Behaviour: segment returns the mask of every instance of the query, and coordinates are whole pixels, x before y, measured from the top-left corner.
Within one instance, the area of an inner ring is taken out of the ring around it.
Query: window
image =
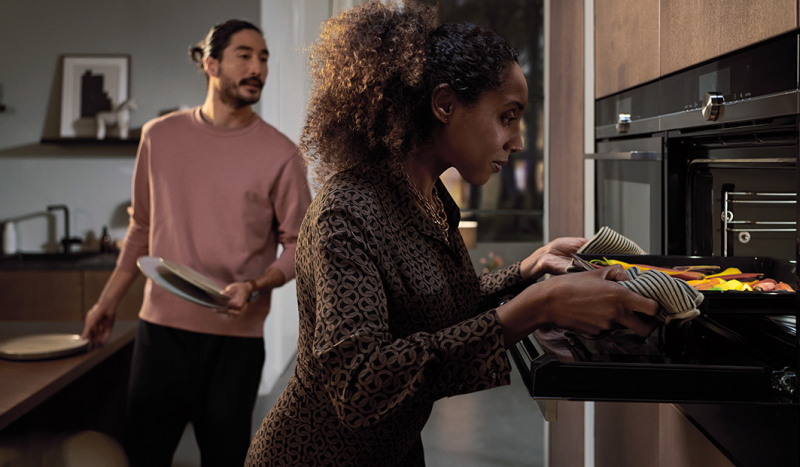
[[[512,154],[508,165],[499,174],[494,174],[488,183],[482,186],[468,185],[453,168],[441,175],[443,180],[462,210],[462,220],[477,221],[477,241],[481,243],[510,242],[539,243],[543,241],[544,154],[543,140],[544,136],[544,73],[543,0],[422,0],[438,7],[441,22],[468,21],[491,29],[504,36],[519,52],[519,63],[527,79],[529,91],[529,102],[522,122],[525,147],[521,153]]]

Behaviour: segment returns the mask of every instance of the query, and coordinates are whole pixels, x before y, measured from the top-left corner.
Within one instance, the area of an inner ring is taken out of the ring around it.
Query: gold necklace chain
[[[442,234],[446,242],[448,241],[448,234],[449,226],[447,222],[447,216],[442,202],[438,195],[436,186],[434,185],[432,193],[436,206],[434,207],[421,193],[416,186],[410,179],[408,173],[404,170],[402,166],[396,159],[391,159],[398,170],[402,173],[412,192],[415,196],[418,202],[428,215]]]

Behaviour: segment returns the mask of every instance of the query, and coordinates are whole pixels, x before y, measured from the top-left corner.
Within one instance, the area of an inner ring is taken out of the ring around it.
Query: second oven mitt
[[[631,240],[615,231],[607,226],[603,226],[594,236],[577,251],[577,254],[596,254],[611,255],[615,254],[638,255],[643,255],[647,254],[644,250]],[[575,272],[585,270],[581,265],[576,265],[574,260],[566,269],[566,272]]]
[[[602,254],[607,255],[618,254],[643,255],[647,253],[633,241],[604,225],[595,235],[595,236],[582,246],[577,252],[579,254]]]
[[[654,317],[665,324],[673,320],[688,321],[700,315],[699,306],[704,298],[703,294],[681,279],[675,278],[661,271],[650,269],[643,272],[635,266],[627,269],[626,272],[631,279],[630,281],[620,281],[619,284],[647,298],[653,299],[660,304],[659,313]]]

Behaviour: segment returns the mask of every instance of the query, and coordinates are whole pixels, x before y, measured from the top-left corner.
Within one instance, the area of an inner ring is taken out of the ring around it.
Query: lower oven
[[[796,31],[596,102],[595,153],[587,156],[595,165],[595,231],[607,225],[633,240],[649,254],[619,260],[665,267],[704,265],[759,273],[798,288],[797,258],[800,247],[798,198],[800,139],[800,90],[798,84],[798,35]],[[622,330],[600,339],[590,339],[562,329],[539,330],[509,351],[533,399],[538,401],[569,400],[673,403],[738,466],[800,465],[800,390],[796,375],[800,362],[796,324],[800,309],[797,292],[710,291],[705,291],[700,316],[683,324],[669,323],[645,339]]]

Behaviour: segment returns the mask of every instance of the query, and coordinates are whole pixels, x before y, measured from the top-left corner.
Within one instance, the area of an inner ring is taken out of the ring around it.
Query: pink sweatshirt
[[[145,255],[161,257],[193,268],[218,282],[221,290],[226,284],[259,277],[270,267],[280,269],[288,280],[295,277],[294,257],[299,228],[311,198],[304,165],[295,145],[285,136],[258,117],[244,127],[231,130],[217,128],[204,122],[197,107],[152,120],[143,127],[133,180],[132,197],[133,214],[118,264],[121,270],[138,273],[137,258]],[[151,323],[202,333],[259,338],[263,334],[263,324],[270,307],[270,293],[264,293],[239,317],[228,316],[179,298],[148,280],[139,317]],[[276,260],[278,243],[283,246],[283,252]]]

